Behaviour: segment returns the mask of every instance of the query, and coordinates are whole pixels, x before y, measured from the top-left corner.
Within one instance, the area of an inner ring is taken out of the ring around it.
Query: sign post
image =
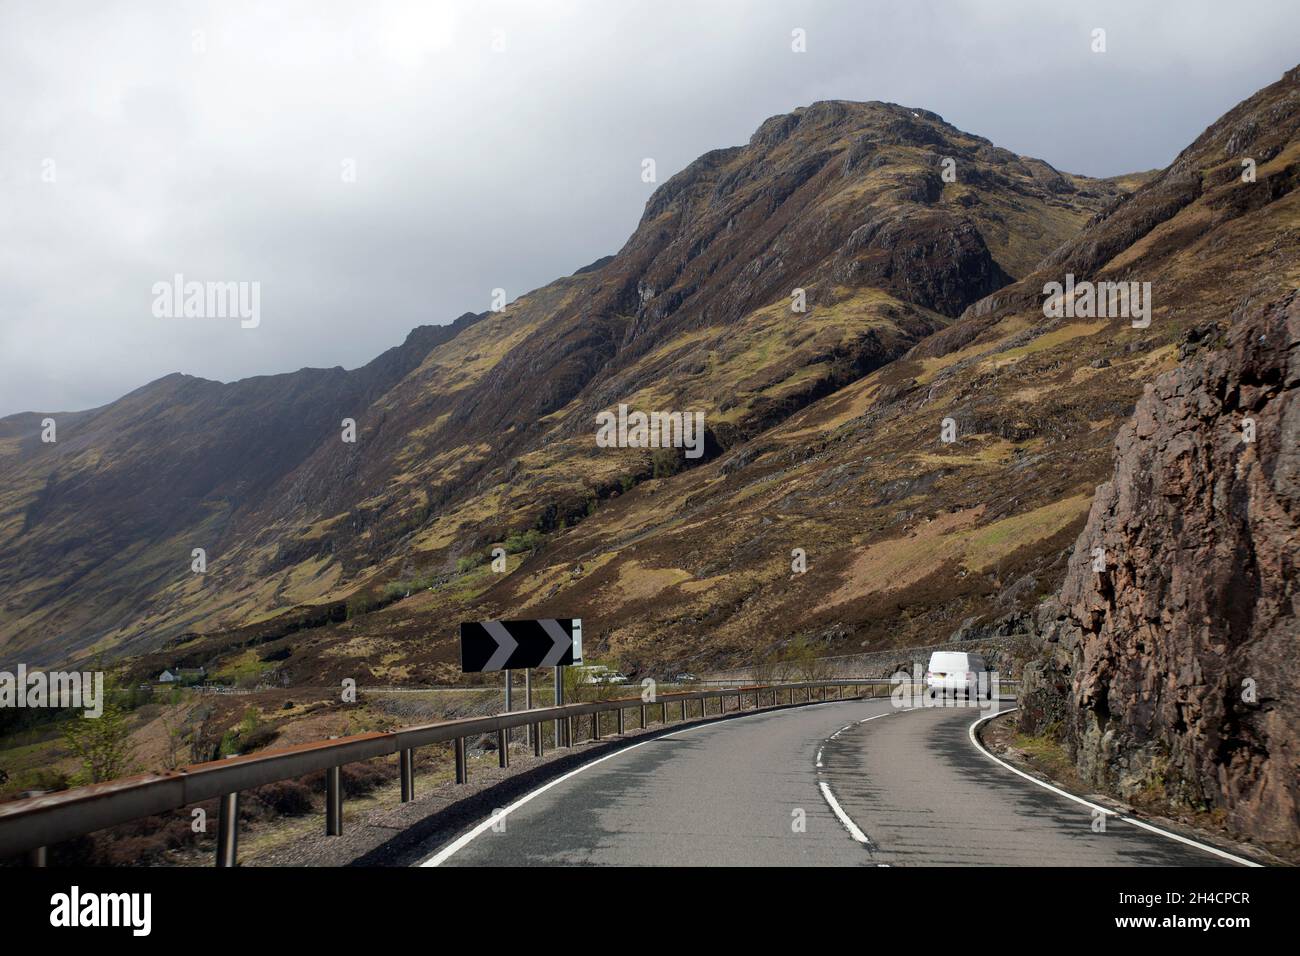
[[[531,669],[525,669],[525,710],[531,710],[533,706],[532,684]],[[526,728],[527,736],[527,743],[530,747],[534,745],[533,736],[533,724],[529,723]]]
[[[505,677],[505,693],[504,709],[507,714],[512,711],[512,679],[513,675],[512,670],[508,669],[504,671]],[[505,733],[505,743],[507,747],[511,744],[512,728],[508,728]]]
[[[560,706],[565,702],[563,689],[564,669],[563,665],[555,665],[554,670],[554,691],[555,705]],[[562,717],[555,720],[555,747],[568,747],[570,742],[566,738],[565,731],[567,723]]]

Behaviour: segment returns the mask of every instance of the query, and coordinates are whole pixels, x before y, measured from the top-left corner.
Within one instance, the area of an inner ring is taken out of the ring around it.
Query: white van
[[[927,692],[931,697],[941,694],[945,696],[963,694],[967,697],[992,697],[992,685],[993,675],[983,657],[977,654],[962,652],[939,651],[932,654],[925,677]]]

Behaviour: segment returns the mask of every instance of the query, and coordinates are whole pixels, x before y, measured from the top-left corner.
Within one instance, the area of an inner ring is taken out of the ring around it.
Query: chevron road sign
[[[469,622],[460,624],[462,672],[466,673],[578,664],[582,664],[581,619],[542,619],[534,620]]]

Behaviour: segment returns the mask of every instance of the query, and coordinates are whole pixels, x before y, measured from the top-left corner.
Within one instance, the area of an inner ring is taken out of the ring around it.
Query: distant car
[[[931,697],[961,694],[968,698],[982,696],[991,698],[993,674],[982,656],[964,652],[944,652],[932,653],[925,677],[927,692]]]
[[[626,675],[608,668],[602,665],[592,665],[585,668],[580,682],[589,685],[606,685],[626,683],[627,679]]]
[[[699,679],[694,675],[686,673],[676,675],[675,681],[679,683],[686,683],[697,682]]]

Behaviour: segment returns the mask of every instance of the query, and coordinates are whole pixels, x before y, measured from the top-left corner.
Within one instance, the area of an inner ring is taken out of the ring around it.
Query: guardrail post
[[[467,782],[467,772],[466,757],[465,738],[461,737],[456,737],[454,743],[455,782],[458,784],[463,784]]]
[[[509,765],[509,731],[505,729],[498,730],[498,744],[499,768],[507,768]]]
[[[592,740],[600,740],[599,712],[597,711],[592,713]]]
[[[341,766],[334,766],[327,769],[326,773],[327,783],[326,806],[326,832],[328,836],[341,835],[342,831],[342,803]]]
[[[625,731],[625,712],[624,708],[620,707],[617,710],[617,734],[620,736],[624,735]]]
[[[542,731],[542,727],[540,723],[529,724],[532,740],[534,757],[542,757],[544,754],[544,745]]]
[[[684,698],[681,702],[681,721],[685,722],[688,718],[688,700]]]
[[[573,716],[565,718],[565,746],[571,748],[575,746],[576,738],[575,732],[576,726],[576,721]]]
[[[648,709],[646,704],[643,703],[640,707],[640,729],[645,729],[647,722],[647,713]]]
[[[215,862],[216,867],[228,868],[237,866],[238,814],[238,792],[222,795],[219,802],[218,826]]]
[[[47,847],[41,846],[29,850],[26,855],[26,864],[31,867],[43,868],[48,866],[48,856]],[[44,795],[50,791],[38,789],[29,789],[21,793],[22,798],[31,798]]]
[[[410,802],[414,796],[414,786],[413,749],[407,748],[399,751],[399,772],[401,796],[401,803]]]
[[[660,723],[666,726],[667,722],[667,718],[666,701],[661,702],[661,718]]]

